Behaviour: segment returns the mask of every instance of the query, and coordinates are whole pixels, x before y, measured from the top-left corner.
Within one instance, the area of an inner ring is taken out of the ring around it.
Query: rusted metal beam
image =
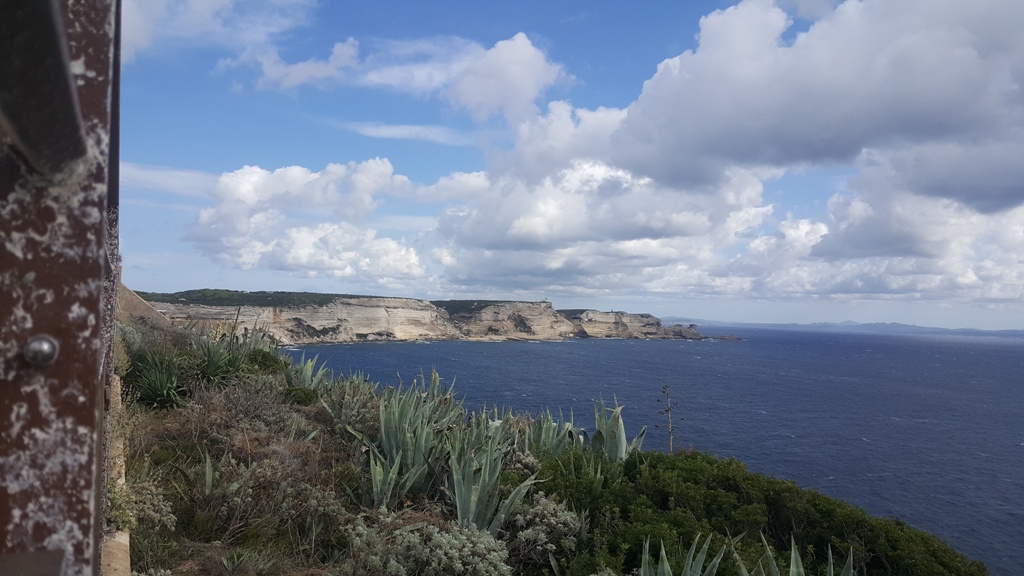
[[[51,175],[85,154],[85,142],[82,134],[77,92],[73,84],[72,68],[81,65],[82,61],[69,61],[63,12],[58,0],[0,0],[0,44],[2,48],[0,60],[0,130],[7,133],[26,160],[39,172]]]
[[[102,518],[103,432],[105,365],[109,340],[103,337],[104,276],[110,269],[106,244],[109,170],[111,161],[111,116],[116,5],[114,0],[0,0],[0,72],[0,270],[0,574],[8,574],[17,560],[61,557],[58,574],[81,576],[98,573]],[[39,561],[33,574],[43,574],[47,565]]]

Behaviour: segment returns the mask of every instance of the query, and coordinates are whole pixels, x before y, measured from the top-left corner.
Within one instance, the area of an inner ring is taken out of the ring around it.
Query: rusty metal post
[[[111,129],[112,84],[114,68],[115,0],[0,0],[0,301],[0,574],[98,574],[102,518],[104,360],[109,344],[103,337],[104,278],[111,271],[105,242],[110,142],[118,136]]]

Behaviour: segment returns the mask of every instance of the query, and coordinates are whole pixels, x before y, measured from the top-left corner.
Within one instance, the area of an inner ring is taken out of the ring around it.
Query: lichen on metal
[[[46,138],[76,132],[57,128],[46,134],[30,134],[31,125],[20,116],[13,119],[20,131],[15,138],[0,136],[0,281],[0,567],[11,554],[57,551],[65,575],[95,574],[98,569],[103,427],[103,361],[107,345],[103,338],[103,285],[107,259],[105,214],[109,164],[111,88],[115,5],[112,0],[68,0],[54,3],[67,27],[64,67],[72,82],[73,98],[80,107],[83,145],[74,156],[61,155],[62,145]],[[54,339],[60,353],[46,362],[45,354],[32,363],[29,343],[44,334]],[[35,115],[40,113],[25,97],[26,90],[15,90],[22,100],[2,100],[9,120],[13,110]],[[33,85],[18,76],[6,76],[0,87]],[[54,102],[43,94],[36,105],[45,108]],[[42,142],[40,150],[15,149],[33,143]],[[11,37],[0,37],[0,53],[12,53],[3,49]],[[56,149],[58,163],[44,161]]]

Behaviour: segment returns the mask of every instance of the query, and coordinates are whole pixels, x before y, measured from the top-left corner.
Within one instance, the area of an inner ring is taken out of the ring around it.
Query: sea
[[[675,340],[577,339],[553,342],[500,342],[454,341],[319,345],[288,350],[294,357],[316,358],[339,374],[360,373],[383,385],[395,385],[435,369],[471,410],[491,406],[535,414],[546,407],[592,429],[595,400],[621,404],[629,438],[647,425],[644,450],[667,450],[669,441],[666,403],[673,401],[673,439],[675,448],[688,447],[743,461],[749,470],[787,479],[862,507],[873,515],[896,517],[935,534],[968,557],[985,562],[993,576],[1024,575],[1024,337],[953,334],[913,335],[871,334],[737,326],[714,329],[741,339]]]

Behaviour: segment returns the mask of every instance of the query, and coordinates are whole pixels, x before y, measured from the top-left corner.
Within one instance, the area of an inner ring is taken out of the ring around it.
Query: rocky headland
[[[170,294],[138,292],[139,296],[176,325],[221,323],[264,328],[282,343],[290,345],[351,342],[472,339],[477,340],[558,340],[570,338],[704,339],[693,324],[665,326],[654,315],[581,309],[556,310],[549,301],[531,302],[472,300],[429,301],[401,298],[282,292],[249,292],[218,290],[195,290]]]

